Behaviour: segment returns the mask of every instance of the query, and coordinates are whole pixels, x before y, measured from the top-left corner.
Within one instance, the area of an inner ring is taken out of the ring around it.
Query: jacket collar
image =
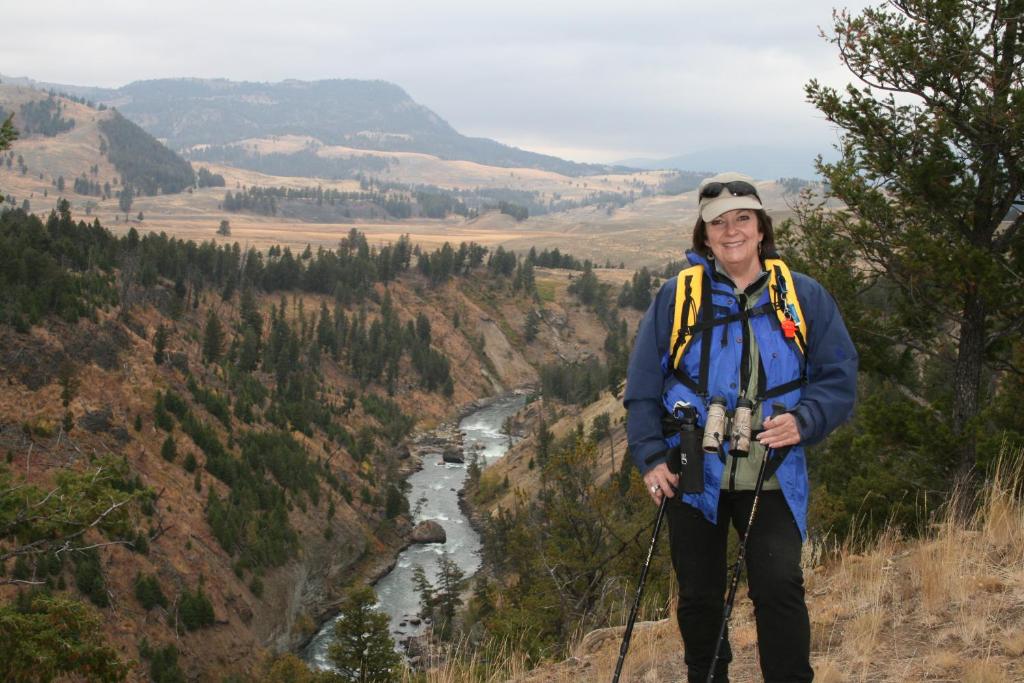
[[[724,273],[719,271],[714,262],[692,250],[686,251],[686,257],[689,263],[694,266],[700,265],[711,281],[728,285],[731,294],[735,289],[735,285],[731,279]],[[762,273],[745,291],[749,293],[759,290],[763,285],[768,275],[767,271]]]

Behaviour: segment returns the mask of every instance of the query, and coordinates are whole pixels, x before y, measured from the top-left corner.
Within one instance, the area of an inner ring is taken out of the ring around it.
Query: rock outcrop
[[[443,527],[437,522],[433,520],[427,520],[420,523],[414,528],[411,538],[414,543],[445,543],[447,539],[446,533]]]
[[[459,447],[453,446],[447,448],[443,451],[442,458],[445,463],[464,464],[465,460],[463,450]]]

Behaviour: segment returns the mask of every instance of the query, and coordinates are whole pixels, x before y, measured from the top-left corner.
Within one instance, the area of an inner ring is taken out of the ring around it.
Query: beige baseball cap
[[[737,209],[760,209],[764,208],[759,198],[753,178],[736,172],[724,172],[702,180],[698,189],[700,215],[705,223],[709,223],[726,212]],[[705,196],[706,193],[714,196]]]

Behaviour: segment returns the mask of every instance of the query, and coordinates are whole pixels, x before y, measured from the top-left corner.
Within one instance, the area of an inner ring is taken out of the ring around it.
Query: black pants
[[[754,607],[762,673],[766,683],[798,683],[812,680],[814,674],[809,662],[810,626],[805,601],[800,557],[802,540],[794,519],[780,491],[764,491],[745,554],[749,591]],[[689,681],[702,683],[706,680],[721,624],[727,580],[727,542],[730,523],[741,534],[745,534],[753,499],[753,491],[723,492],[719,501],[717,526],[708,522],[699,510],[676,499],[667,505],[672,559],[679,585],[678,624],[684,642]],[[732,657],[727,637],[716,666],[715,683],[728,682],[727,668]]]

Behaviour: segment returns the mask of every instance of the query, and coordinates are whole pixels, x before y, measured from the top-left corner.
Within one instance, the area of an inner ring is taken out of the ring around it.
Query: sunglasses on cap
[[[727,189],[732,196],[753,196],[759,198],[756,188],[751,184],[745,181],[738,180],[726,182],[710,182],[701,189],[699,195],[700,199],[707,199],[716,198],[722,193],[723,189]]]

